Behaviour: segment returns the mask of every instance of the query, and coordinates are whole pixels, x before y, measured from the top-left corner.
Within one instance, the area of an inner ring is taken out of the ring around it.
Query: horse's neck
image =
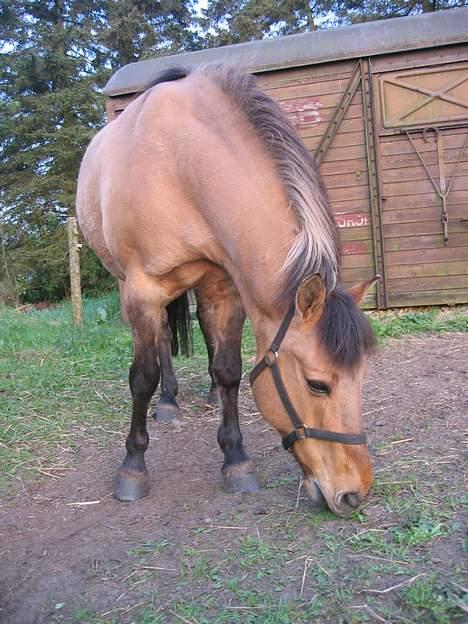
[[[282,315],[283,311],[278,309],[278,298],[284,284],[283,266],[297,232],[297,222],[293,212],[290,208],[283,186],[269,163],[269,170],[256,165],[255,176],[246,167],[236,168],[238,162],[234,161],[223,168],[227,174],[210,180],[209,193],[205,193],[206,187],[199,188],[203,198],[210,197],[209,201],[204,203],[202,211],[215,240],[223,251],[221,262],[233,279],[240,293],[249,316],[266,316],[274,320]]]

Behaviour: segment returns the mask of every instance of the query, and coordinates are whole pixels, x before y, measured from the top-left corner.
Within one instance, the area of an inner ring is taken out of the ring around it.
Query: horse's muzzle
[[[328,508],[327,503],[317,482],[310,477],[304,477],[304,485],[307,491],[312,506],[315,510],[320,511]]]

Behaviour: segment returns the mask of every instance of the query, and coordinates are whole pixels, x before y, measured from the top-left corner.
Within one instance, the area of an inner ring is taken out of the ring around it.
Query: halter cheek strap
[[[278,356],[279,349],[295,313],[295,307],[292,305],[282,322],[278,331],[265,355],[254,368],[250,375],[250,381],[251,385],[265,369],[270,368],[277,392],[294,428],[295,429],[283,438],[282,442],[284,450],[291,450],[293,445],[297,440],[309,438],[344,444],[349,444],[358,445],[367,443],[367,437],[365,433],[353,434],[348,434],[307,427],[302,421],[292,403],[282,378],[278,364]]]

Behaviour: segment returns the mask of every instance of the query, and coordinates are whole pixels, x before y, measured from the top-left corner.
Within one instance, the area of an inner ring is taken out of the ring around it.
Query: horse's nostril
[[[336,503],[337,507],[345,511],[347,510],[351,511],[355,509],[359,506],[362,501],[362,497],[358,493],[354,492],[348,492],[337,495],[336,499]]]

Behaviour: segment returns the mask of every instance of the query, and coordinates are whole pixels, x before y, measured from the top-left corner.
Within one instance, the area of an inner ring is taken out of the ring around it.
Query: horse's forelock
[[[368,319],[356,304],[350,295],[340,288],[336,288],[327,296],[323,313],[318,324],[319,340],[333,363],[340,368],[349,369],[359,364],[365,355],[373,351],[375,347],[375,337]]]

